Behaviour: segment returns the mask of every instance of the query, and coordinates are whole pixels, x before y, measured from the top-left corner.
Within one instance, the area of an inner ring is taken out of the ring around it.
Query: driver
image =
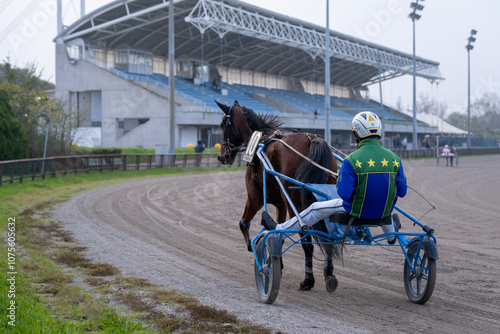
[[[354,135],[358,149],[346,157],[340,169],[337,185],[338,198],[326,201],[316,202],[300,213],[301,220],[309,227],[321,220],[326,219],[336,212],[345,211],[356,218],[369,219],[381,219],[390,216],[398,197],[404,197],[407,192],[406,178],[401,160],[396,154],[380,145],[379,140],[381,136],[381,121],[375,113],[368,111],[358,113],[353,119],[351,128]],[[261,224],[268,230],[300,229],[299,220],[295,217],[278,225],[268,214],[264,214]],[[384,233],[397,232],[400,227],[399,218],[393,219],[391,225],[381,225]],[[396,237],[387,241],[391,244],[395,243]]]

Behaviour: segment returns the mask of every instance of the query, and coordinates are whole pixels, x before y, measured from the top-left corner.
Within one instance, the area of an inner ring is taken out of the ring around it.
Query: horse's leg
[[[247,247],[248,251],[252,252],[251,243],[249,232],[251,221],[263,205],[262,201],[256,200],[252,200],[248,196],[246,203],[243,215],[239,223],[240,229],[244,237]]]
[[[313,239],[309,236],[304,239],[304,243],[301,244],[303,249],[305,258],[305,276],[304,280],[300,284],[299,289],[303,291],[308,291],[312,289],[315,284],[315,280],[313,272],[313,261],[314,245],[310,244],[311,240]],[[290,192],[290,196],[298,212],[302,212],[301,193],[297,191],[292,191],[294,192]],[[291,217],[295,215],[291,207],[288,207],[288,212]],[[304,235],[300,233],[301,237]]]
[[[302,246],[305,256],[305,279],[300,284],[300,290],[307,291],[311,290],[314,286],[315,280],[313,273],[313,259],[314,245],[310,244],[304,244],[303,242]],[[311,238],[309,235],[305,240],[307,243],[311,243]]]
[[[334,267],[332,259],[334,255],[332,251],[333,247],[326,247],[327,253],[326,259],[325,261],[323,271],[324,269],[324,275],[326,287],[326,289],[329,293],[334,292],[337,288],[338,284],[338,280],[337,279],[333,273]],[[330,249],[330,251],[327,250]]]

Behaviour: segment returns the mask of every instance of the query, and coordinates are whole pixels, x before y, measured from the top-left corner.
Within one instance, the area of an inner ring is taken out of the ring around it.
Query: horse
[[[313,161],[337,173],[337,162],[333,156],[329,145],[319,136],[302,132],[295,132],[282,136],[278,135],[279,140],[273,140],[274,133],[282,123],[278,121],[277,116],[261,115],[256,114],[253,110],[239,105],[237,100],[231,107],[215,101],[224,113],[223,118],[220,124],[223,134],[223,138],[218,156],[218,160],[225,165],[231,165],[240,149],[247,145],[254,131],[261,131],[266,142],[264,150],[274,168],[277,172],[305,183],[336,183],[336,178],[322,171],[285,145],[288,145]],[[263,166],[258,158],[254,157],[252,161],[247,164],[245,179],[247,198],[243,214],[239,225],[248,249],[251,253],[251,242],[249,231],[252,219],[263,206]],[[267,177],[267,202],[275,206],[277,214],[277,222],[285,222],[287,211],[290,217],[296,216],[285,198],[275,178]],[[315,281],[313,273],[313,260],[314,244],[302,244],[305,255],[305,279],[300,284],[300,289],[306,291],[314,287]],[[313,194],[307,190],[297,190],[290,188],[288,194],[299,213],[315,201]],[[324,273],[325,279],[333,276],[333,256],[339,253],[332,245],[322,245],[321,251],[326,252],[326,261],[324,265]],[[326,232],[326,224],[322,221],[313,227]],[[293,185],[289,182],[284,181],[285,189]]]

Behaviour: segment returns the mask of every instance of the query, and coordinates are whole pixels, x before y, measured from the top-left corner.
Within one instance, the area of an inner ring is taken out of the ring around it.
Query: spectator
[[[445,145],[442,151],[441,155],[445,157],[446,161],[446,166],[448,166],[448,162],[450,158],[451,161],[451,166],[453,166],[453,158],[454,154],[450,148],[449,145]],[[450,143],[451,145],[454,143]]]
[[[456,154],[456,148],[454,146],[453,141],[450,141],[449,145],[450,153],[450,159],[451,167],[453,167],[453,161],[454,157]]]
[[[201,142],[203,141],[198,141],[198,143],[196,147],[195,148],[195,160],[196,166],[200,166],[202,157],[202,154],[205,148],[205,145]]]
[[[334,145],[335,147],[340,149],[342,146],[342,145],[339,139],[337,138],[334,143]]]
[[[393,139],[393,145],[394,149],[400,149],[401,147],[401,143],[400,136],[398,133]]]

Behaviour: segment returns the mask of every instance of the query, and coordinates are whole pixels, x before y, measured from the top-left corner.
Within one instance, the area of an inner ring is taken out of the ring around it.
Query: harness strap
[[[305,160],[322,170],[328,174],[332,176],[337,178],[338,177],[338,173],[336,173],[320,165],[311,159],[304,155],[281,139],[275,138],[268,138],[271,140],[278,141],[280,142],[287,147],[300,156]]]

